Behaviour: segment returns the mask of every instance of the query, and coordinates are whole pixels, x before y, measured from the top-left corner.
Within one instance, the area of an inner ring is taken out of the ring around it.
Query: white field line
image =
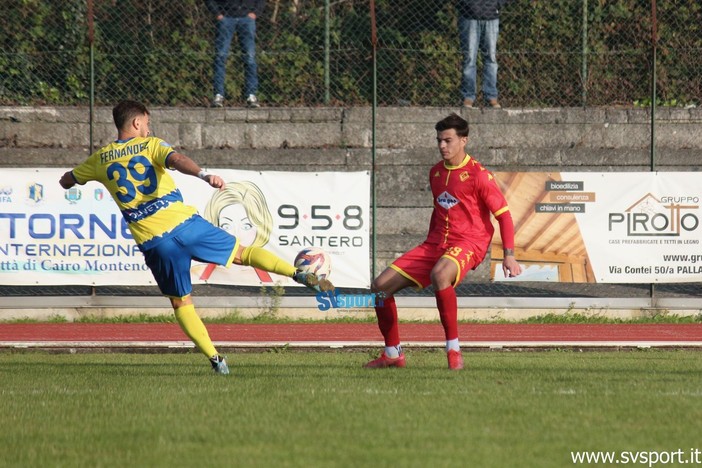
[[[486,348],[491,349],[516,348],[551,348],[572,347],[605,348],[619,347],[634,348],[674,348],[681,347],[702,348],[702,341],[461,341],[462,349]],[[0,348],[105,348],[195,348],[190,341],[0,341]],[[383,347],[383,341],[220,341],[214,341],[215,346],[231,348],[265,348],[278,347],[301,348],[348,348]],[[403,347],[412,348],[443,348],[446,343],[442,341],[407,341],[402,343]]]

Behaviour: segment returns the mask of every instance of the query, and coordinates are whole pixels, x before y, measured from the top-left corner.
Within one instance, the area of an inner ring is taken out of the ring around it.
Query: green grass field
[[[576,352],[572,351],[465,353],[468,370],[448,372],[443,351],[409,350],[406,369],[366,370],[360,366],[374,355],[363,352],[283,352],[229,353],[232,376],[213,375],[205,358],[197,354],[86,354],[0,353],[0,466],[15,467],[237,467],[252,466],[435,467],[573,467],[570,451],[670,451],[702,447],[699,430],[702,419],[702,353],[693,351]]]

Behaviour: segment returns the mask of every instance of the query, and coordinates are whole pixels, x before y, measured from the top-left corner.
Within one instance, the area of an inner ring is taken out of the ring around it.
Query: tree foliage
[[[140,99],[152,105],[206,105],[211,97],[214,23],[202,0],[94,0],[94,42],[89,44],[87,0],[42,1],[38,0],[3,0],[0,10],[5,25],[0,31],[0,104],[87,104],[92,81],[97,104],[108,104],[125,97]],[[454,105],[459,102],[461,55],[458,44],[456,12],[451,0],[376,0],[377,44],[372,43],[370,4],[369,0],[269,0],[264,15],[259,19],[257,44],[261,100],[272,105],[368,105],[376,92],[378,104]],[[650,2],[638,0],[513,0],[502,11],[498,48],[499,74],[498,85],[502,100],[512,106],[566,106],[628,104],[650,98],[652,73],[653,23]],[[696,0],[658,1],[656,78],[662,102],[699,103],[702,92],[699,58],[702,51],[702,5]],[[227,93],[232,101],[240,98],[244,78],[234,41],[227,72]]]

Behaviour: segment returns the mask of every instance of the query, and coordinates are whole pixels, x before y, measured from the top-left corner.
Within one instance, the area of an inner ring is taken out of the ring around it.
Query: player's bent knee
[[[183,306],[192,304],[192,298],[190,294],[188,294],[188,295],[180,297],[170,296],[168,296],[169,299],[173,308],[176,309]]]
[[[386,283],[379,281],[376,278],[371,284],[370,288],[371,292],[379,296],[382,295],[382,297],[389,297],[393,295],[396,291],[391,284]]]
[[[449,272],[445,270],[435,270],[431,272],[430,277],[431,282],[435,289],[440,290],[454,285],[456,278],[455,272]]]

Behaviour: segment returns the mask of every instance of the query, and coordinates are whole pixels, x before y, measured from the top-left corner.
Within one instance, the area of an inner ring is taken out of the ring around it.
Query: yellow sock
[[[201,319],[197,314],[193,304],[188,304],[175,309],[175,316],[182,329],[186,334],[194,343],[199,350],[209,358],[218,354]]]
[[[293,265],[283,260],[269,251],[262,248],[249,246],[251,247],[245,247],[242,254],[242,263],[245,265],[251,266],[270,272],[285,276],[292,277],[296,270]]]

